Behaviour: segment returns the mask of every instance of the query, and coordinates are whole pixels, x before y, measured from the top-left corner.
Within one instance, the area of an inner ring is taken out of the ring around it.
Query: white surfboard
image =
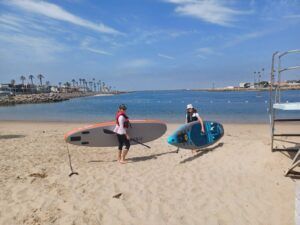
[[[110,134],[104,133],[104,129],[113,131],[115,127],[116,123],[113,121],[107,122],[90,125],[75,129],[67,133],[64,138],[66,142],[71,144],[83,146],[94,147],[109,147],[118,146],[118,142],[116,134]],[[128,133],[131,139],[133,139],[141,143],[144,143],[152,141],[160,137],[165,133],[167,128],[165,123],[161,121],[157,120],[130,120],[131,125],[128,129]],[[135,144],[137,143],[132,141],[131,144]]]

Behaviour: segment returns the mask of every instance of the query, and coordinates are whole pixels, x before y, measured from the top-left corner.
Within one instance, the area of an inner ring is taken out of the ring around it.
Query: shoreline
[[[7,119],[9,120],[2,119],[1,121],[0,119],[0,124],[3,123],[24,123],[31,124],[29,123],[44,124],[42,123],[48,124],[46,123],[53,124],[92,124],[101,123],[109,121],[114,121],[113,119],[109,120],[89,121],[69,121],[63,120],[65,121],[49,120],[27,120]],[[224,122],[220,122],[217,120],[208,120],[211,121],[216,121],[224,125],[256,125],[254,124],[261,125],[269,125],[269,123],[260,121],[253,122],[247,121],[249,122],[245,122],[235,121],[237,122],[230,121]],[[154,120],[159,120],[166,123],[167,124],[176,125],[180,125],[185,123],[178,121],[165,121],[158,118],[152,118],[148,120],[156,119]],[[146,120],[148,119],[147,117]]]
[[[233,88],[213,88],[195,89],[189,89],[192,91],[201,91],[218,92],[256,92],[254,91],[261,92],[268,92],[270,91],[270,87],[264,88],[243,88],[235,87]],[[281,87],[280,91],[295,91],[300,90],[300,86],[295,86],[297,87]]]
[[[163,91],[161,92],[168,91],[200,91],[225,92],[229,91],[238,92],[245,92],[249,91],[250,92],[261,91],[263,92],[270,91],[270,87],[264,88],[242,88],[236,87],[231,89],[227,88],[193,88],[167,89],[157,89],[159,90],[153,89],[138,90],[134,90],[126,91],[125,93],[144,92],[156,92]],[[300,90],[300,86],[295,86],[297,87],[281,87],[281,91],[286,91],[290,90],[294,91],[298,91]]]

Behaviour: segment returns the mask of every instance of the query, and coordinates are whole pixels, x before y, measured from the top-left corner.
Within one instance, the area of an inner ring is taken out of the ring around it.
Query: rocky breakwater
[[[4,97],[0,98],[0,106],[10,105],[21,104],[27,104],[46,103],[50,103],[64,101],[74,98],[89,96],[94,95],[94,93],[83,93],[79,92],[77,93],[51,93],[33,94],[19,95],[7,97]]]

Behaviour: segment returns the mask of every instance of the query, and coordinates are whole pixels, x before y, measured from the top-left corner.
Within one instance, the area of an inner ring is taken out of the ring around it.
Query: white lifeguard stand
[[[281,99],[282,77],[282,73],[292,70],[300,70],[300,65],[293,66],[287,67],[282,68],[281,64],[282,58],[288,55],[293,54],[300,54],[300,49],[292,50],[281,53],[276,51],[272,56],[271,76],[270,83],[270,103],[269,110],[271,130],[271,151],[293,151],[297,153],[293,159],[292,165],[286,173],[286,176],[292,175],[295,176],[300,176],[300,172],[293,171],[300,163],[300,159],[298,159],[300,155],[300,148],[299,144],[294,147],[284,148],[280,148],[274,147],[274,143],[275,137],[300,137],[300,133],[275,133],[276,123],[293,122],[300,122],[300,95],[299,98],[299,102],[282,102]],[[298,110],[299,114],[298,118],[277,118],[277,110],[286,110],[284,111]],[[277,71],[274,69],[277,64]],[[277,74],[277,80],[276,78],[275,74]]]

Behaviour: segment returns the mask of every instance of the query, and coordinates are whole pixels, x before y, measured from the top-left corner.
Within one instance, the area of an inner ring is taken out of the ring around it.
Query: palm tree
[[[64,84],[66,92],[69,92],[69,88],[71,87],[71,83],[67,82],[65,83]]]
[[[14,95],[15,93],[15,84],[17,82],[13,79],[12,78],[11,83],[12,88]]]
[[[26,79],[26,77],[22,75],[20,78],[21,82],[22,82],[22,86],[24,86],[24,83]]]
[[[86,91],[88,91],[88,82],[86,80],[85,83]]]
[[[84,93],[86,90],[86,80],[84,79],[82,79],[83,87]]]
[[[71,81],[73,85],[74,88],[75,86],[75,81],[76,83],[75,79],[71,79],[73,80]]]
[[[37,76],[37,77],[40,81],[40,86],[42,86],[42,79],[45,77],[41,74],[40,74],[38,75]]]
[[[101,80],[99,80],[98,83],[99,88],[99,92],[103,91],[102,90],[101,85]]]
[[[105,82],[102,82],[102,91],[105,92],[106,92],[105,87]]]
[[[90,90],[91,91],[93,91],[93,82],[91,81],[89,82]]]
[[[94,91],[96,91],[96,87],[95,78],[92,79],[93,83]]]
[[[97,80],[96,85],[96,91],[99,91],[99,82]]]
[[[33,75],[29,75],[29,79],[31,80],[31,84],[33,87],[33,82],[34,76]]]
[[[22,75],[20,78],[20,79],[22,83],[22,90],[24,93],[24,83],[26,79],[26,77]]]
[[[33,83],[34,76],[33,75],[29,75],[29,79],[31,80],[31,87],[30,85],[31,92],[32,94],[34,84]]]

